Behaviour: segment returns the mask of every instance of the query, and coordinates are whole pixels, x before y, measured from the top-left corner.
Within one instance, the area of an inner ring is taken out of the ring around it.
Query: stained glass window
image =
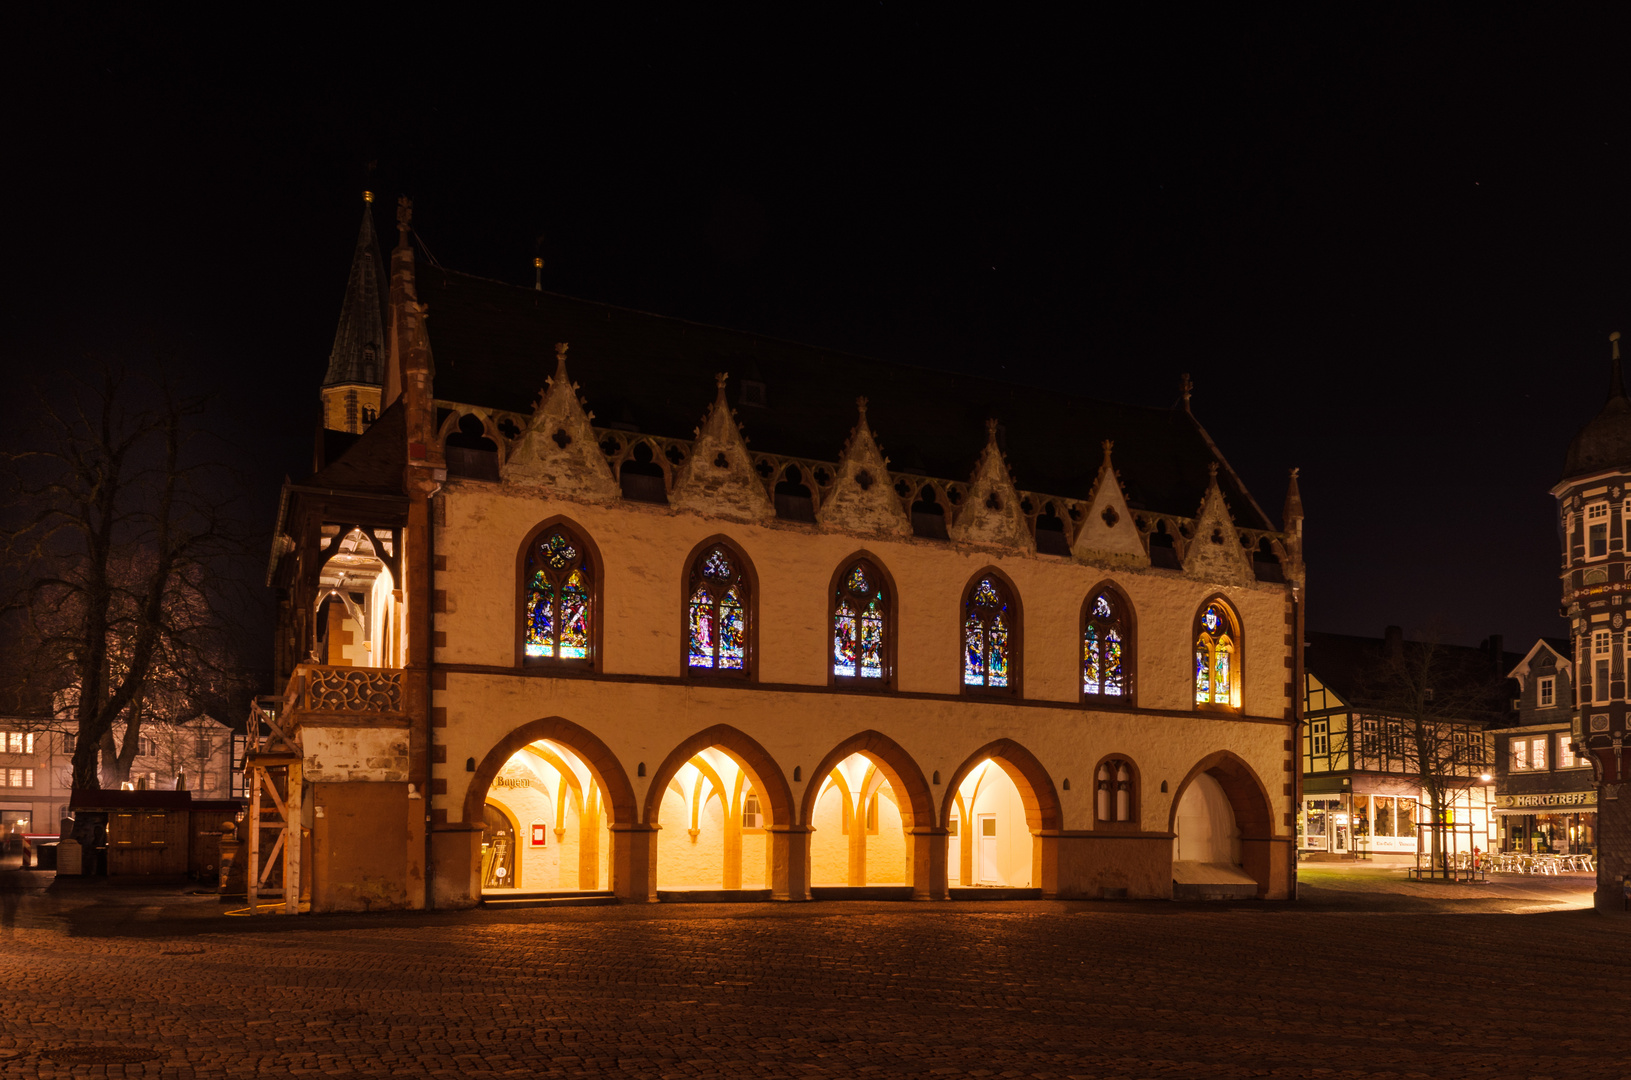
[[[1198,620],[1195,648],[1195,702],[1200,705],[1219,705],[1227,707],[1239,707],[1238,673],[1235,661],[1234,621],[1232,615],[1218,601],[1208,605]]]
[[[966,687],[1005,688],[1011,686],[1013,658],[1012,623],[1014,614],[1005,586],[996,577],[983,577],[975,584],[965,605],[963,679]]]
[[[583,545],[562,526],[548,531],[535,542],[527,557],[527,592],[525,604],[524,653],[529,660],[585,661],[590,659],[592,644],[593,598],[593,570],[583,553]]]
[[[694,671],[742,672],[746,670],[749,613],[748,590],[739,562],[728,549],[721,545],[710,548],[700,556],[693,567],[687,617],[687,665]]]
[[[861,681],[881,685],[886,678],[887,606],[880,573],[863,559],[849,567],[841,576],[841,583],[834,598],[832,660],[834,675],[840,679]]]
[[[1128,674],[1130,663],[1129,650],[1131,631],[1124,601],[1113,590],[1106,588],[1091,597],[1086,606],[1083,622],[1082,655],[1082,694],[1097,697],[1127,697],[1130,693]]]

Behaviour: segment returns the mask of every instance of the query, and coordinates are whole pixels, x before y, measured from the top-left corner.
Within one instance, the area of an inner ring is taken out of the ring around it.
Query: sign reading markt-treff
[[[1497,809],[1531,808],[1542,809],[1594,806],[1598,803],[1596,790],[1581,791],[1556,793],[1516,794],[1497,795]]]

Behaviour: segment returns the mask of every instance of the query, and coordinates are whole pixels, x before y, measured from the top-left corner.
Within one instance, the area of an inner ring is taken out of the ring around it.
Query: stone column
[[[907,831],[907,880],[913,886],[913,900],[945,900],[948,895],[948,830],[934,827],[915,826]]]
[[[766,828],[771,853],[769,858],[770,884],[773,900],[792,901],[806,901],[810,899],[809,879],[810,871],[810,835],[812,830],[807,826],[778,827],[772,826]]]
[[[610,886],[612,891],[619,899],[629,902],[656,902],[657,827],[643,824],[626,824],[614,823],[609,826],[611,838]]]

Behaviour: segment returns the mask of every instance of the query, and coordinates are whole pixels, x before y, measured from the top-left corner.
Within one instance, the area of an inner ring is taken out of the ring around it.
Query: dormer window
[[[1586,507],[1587,559],[1594,559],[1606,557],[1608,553],[1609,509],[1607,503],[1594,503]]]
[[[1555,677],[1544,677],[1538,679],[1537,692],[1537,708],[1550,708],[1555,706]]]

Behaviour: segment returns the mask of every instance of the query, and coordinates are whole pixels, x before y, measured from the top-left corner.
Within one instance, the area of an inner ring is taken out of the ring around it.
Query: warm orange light
[[[363,196],[366,203],[372,203],[373,199],[373,192],[364,190]]]
[[[543,265],[543,259],[540,257],[535,257],[534,262],[535,268],[541,268]]]

